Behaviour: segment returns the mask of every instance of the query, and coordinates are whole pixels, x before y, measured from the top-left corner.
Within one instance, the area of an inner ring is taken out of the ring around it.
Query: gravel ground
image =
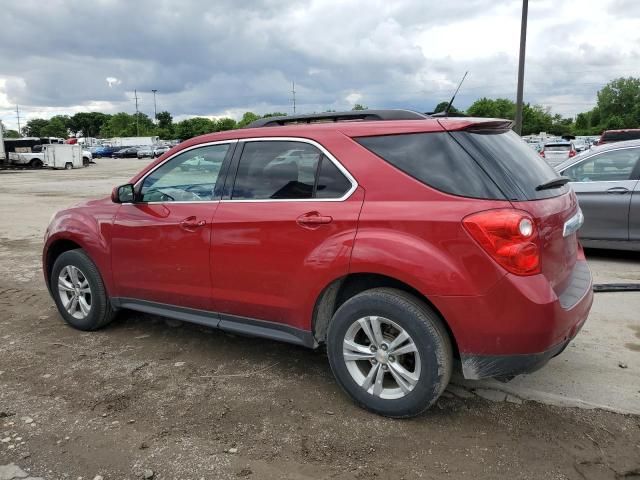
[[[556,407],[512,397],[497,403],[454,385],[433,409],[417,419],[397,421],[374,416],[354,406],[334,382],[324,353],[259,339],[237,337],[197,326],[176,324],[154,316],[123,311],[111,326],[96,333],[83,333],[67,327],[59,317],[44,286],[39,265],[43,229],[53,211],[86,198],[103,196],[142,167],[146,161],[104,159],[89,168],[71,171],[0,171],[3,187],[0,196],[0,466],[14,462],[25,475],[49,479],[140,478],[226,479],[235,478],[275,479],[500,478],[600,479],[640,478],[640,417],[603,411]],[[0,480],[10,479],[9,467],[0,467]],[[607,276],[616,269],[616,261],[607,264]]]

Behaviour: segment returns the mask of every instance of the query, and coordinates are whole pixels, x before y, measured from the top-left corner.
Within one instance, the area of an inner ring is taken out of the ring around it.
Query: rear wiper
[[[572,180],[569,178],[564,176],[560,176],[545,183],[541,184],[536,187],[536,191],[538,191],[556,188],[562,187],[566,184]]]

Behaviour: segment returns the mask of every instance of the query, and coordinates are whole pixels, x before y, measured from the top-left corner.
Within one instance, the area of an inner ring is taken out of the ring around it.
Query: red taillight
[[[545,158],[545,155],[543,150],[542,149],[539,153],[540,157]]]
[[[572,150],[574,149],[570,150],[569,154],[569,158],[571,158],[575,156],[576,154],[576,150]]]
[[[503,210],[489,210],[470,215],[463,219],[463,224],[466,229],[490,256],[509,272],[519,275],[532,275],[540,273],[540,254],[537,242],[537,231],[534,220],[525,212],[513,209],[505,209]]]

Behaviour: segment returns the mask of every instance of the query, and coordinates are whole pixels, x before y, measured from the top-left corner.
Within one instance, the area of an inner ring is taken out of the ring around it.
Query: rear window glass
[[[491,179],[465,150],[447,133],[424,133],[363,137],[355,139],[358,143],[400,170],[421,182],[444,192],[460,196],[487,199],[505,199],[504,195]]]
[[[632,131],[614,132],[605,132],[602,137],[600,141],[606,141],[610,142],[615,141],[620,141],[640,139],[640,130],[630,130]]]
[[[558,196],[567,192],[569,187],[565,186],[537,191],[536,187],[557,178],[558,174],[516,134],[512,131],[500,132],[485,130],[480,132],[464,131],[450,133],[482,167],[500,187],[508,198],[514,200],[534,200]]]
[[[547,151],[569,151],[570,149],[570,145],[545,145],[544,150]]]

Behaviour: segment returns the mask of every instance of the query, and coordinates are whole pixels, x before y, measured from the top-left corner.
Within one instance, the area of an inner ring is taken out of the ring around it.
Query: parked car
[[[590,145],[586,140],[582,139],[577,139],[573,141],[574,147],[577,153],[580,153],[590,148]]]
[[[95,150],[94,154],[96,158],[108,157],[112,157],[114,153],[122,149],[122,147],[116,146],[118,147],[108,146],[100,146]]]
[[[618,130],[608,130],[604,131],[598,141],[597,145],[603,145],[608,143],[612,143],[622,141],[635,140],[640,139],[640,129],[622,129]]]
[[[112,156],[115,158],[136,158],[139,147],[125,147],[127,148],[122,148],[113,153]]]
[[[546,143],[540,152],[540,156],[545,159],[550,166],[554,167],[570,158],[573,158],[577,153],[573,142],[569,141],[559,141],[555,142]]]
[[[150,146],[144,146],[139,148],[137,152],[137,157],[140,159],[146,157],[150,157],[155,158],[160,156],[169,150],[171,147],[164,145],[152,145]]]
[[[629,250],[640,250],[640,162],[640,139],[626,142],[618,142],[595,147],[587,152],[559,165],[557,169],[560,174],[569,178],[576,194],[585,218],[580,234],[581,241],[585,246]]]
[[[457,357],[465,378],[508,377],[538,369],[567,346],[586,320],[593,300],[591,275],[576,233],[582,222],[576,196],[563,179],[511,131],[511,122],[474,118],[433,118],[407,110],[369,111],[260,119],[244,129],[209,134],[185,141],[160,163],[149,165],[127,183],[114,189],[110,197],[81,204],[56,213],[46,231],[42,262],[46,283],[62,317],[75,328],[92,331],[108,325],[119,308],[148,312],[242,334],[259,336],[313,348],[326,345],[330,365],[338,383],[360,406],[391,418],[417,415],[434,403],[447,386]],[[181,167],[197,162],[194,170]]]

